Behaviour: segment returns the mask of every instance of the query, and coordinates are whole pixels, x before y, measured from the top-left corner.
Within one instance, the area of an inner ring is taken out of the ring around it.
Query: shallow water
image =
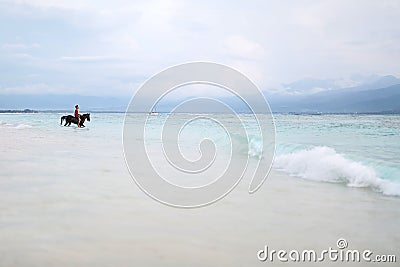
[[[286,115],[276,114],[275,118],[276,130],[276,149],[275,168],[282,170],[295,177],[301,177],[307,179],[342,183],[357,187],[367,187],[387,195],[400,196],[400,115]],[[75,126],[67,127],[57,127],[60,116],[65,114],[37,114],[0,114],[0,128],[11,136],[2,139],[0,148],[9,156],[2,160],[7,162],[7,168],[12,168],[13,163],[20,162],[7,159],[14,156],[21,158],[20,154],[12,155],[24,149],[24,154],[29,154],[38,149],[34,144],[42,140],[41,146],[44,152],[53,142],[63,144],[80,140],[86,143],[97,143],[112,142],[122,150],[122,131],[124,114],[92,114],[92,122],[86,122],[87,128],[79,129]],[[230,152],[230,140],[228,134],[218,125],[206,120],[197,120],[192,123],[181,132],[180,141],[181,152],[190,160],[199,158],[198,144],[205,138],[210,138],[228,158]],[[262,142],[250,115],[240,115],[248,131],[249,145],[248,150],[246,137],[231,132],[231,138],[236,138],[243,146],[240,151],[242,155],[233,155],[244,157],[250,156],[250,161],[262,156]],[[156,116],[151,116],[146,129],[146,143],[149,149],[153,150],[152,156],[158,162],[163,161],[161,133],[162,127],[168,115],[160,114]],[[230,122],[229,115],[209,115],[218,119],[222,124]],[[173,117],[177,124],[186,119],[184,114]],[[27,146],[16,149],[13,142],[20,143],[28,142]],[[59,153],[60,148],[52,148],[52,152]],[[104,151],[92,151],[96,156]],[[146,116],[141,113],[131,116]]]
[[[255,253],[267,243],[276,249],[325,248],[333,246],[338,238],[345,236],[352,248],[369,248],[381,253],[394,253],[400,238],[397,227],[400,222],[398,190],[399,167],[399,116],[363,116],[337,115],[315,116],[276,115],[277,151],[275,166],[265,184],[253,196],[247,193],[249,181],[245,179],[225,198],[211,206],[193,210],[171,208],[154,201],[141,191],[132,180],[124,163],[122,137],[123,114],[92,114],[84,129],[58,126],[61,114],[0,114],[0,242],[0,266],[114,266],[119,265],[176,266],[188,265],[193,266],[251,266],[259,264]],[[210,134],[224,153],[222,160],[229,153],[224,132],[202,120],[182,133],[182,151],[188,158],[195,159],[198,154],[198,141]],[[249,121],[251,165],[260,155],[260,142]],[[149,149],[159,150],[159,120],[153,120],[148,141]],[[247,157],[248,150],[243,149],[237,157]],[[218,114],[220,120],[229,123],[229,119]]]

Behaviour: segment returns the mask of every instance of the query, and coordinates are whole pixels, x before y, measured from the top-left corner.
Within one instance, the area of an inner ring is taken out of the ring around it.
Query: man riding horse
[[[78,124],[77,122],[78,127],[80,127],[80,123],[81,121],[79,111],[79,105],[75,105],[75,110],[74,114],[75,118],[79,119],[78,120]]]
[[[87,120],[90,121],[90,113],[83,114],[79,114],[79,106],[77,105],[76,104],[75,109],[74,116],[70,115],[64,116],[61,117],[61,126],[63,122],[64,119],[66,121],[64,125],[65,126],[70,126],[71,124],[72,123],[77,124],[78,127],[85,127],[84,123],[86,119]]]

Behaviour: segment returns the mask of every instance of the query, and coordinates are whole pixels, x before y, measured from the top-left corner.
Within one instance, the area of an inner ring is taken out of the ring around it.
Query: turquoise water
[[[350,186],[361,187],[370,187],[374,190],[389,195],[400,196],[400,115],[275,115],[277,134],[277,156],[275,165],[292,175],[310,179],[332,182],[343,182]]]
[[[85,129],[59,126],[61,114],[0,114],[0,208],[1,266],[131,266],[179,266],[183,264],[190,266],[259,266],[256,254],[265,244],[274,249],[325,249],[336,246],[336,239],[344,236],[352,249],[367,248],[382,254],[395,254],[399,238],[399,178],[398,155],[398,116],[311,116],[275,115],[277,150],[274,165],[269,177],[256,194],[248,194],[249,182],[245,178],[224,199],[204,208],[192,209],[178,209],[165,206],[149,198],[131,179],[124,160],[122,137],[124,114],[93,114]],[[199,141],[209,136],[220,149],[221,158],[215,158],[217,168],[226,158],[250,156],[250,165],[262,155],[261,144],[255,126],[248,115],[241,115],[249,132],[250,146],[246,148],[246,137],[231,133],[243,145],[237,154],[229,155],[229,137],[219,125],[207,120],[198,120],[182,131],[182,153],[190,159],[196,159]],[[161,114],[151,118],[148,129],[149,137],[146,141],[151,151],[160,147],[160,128],[166,115]],[[161,153],[151,153],[161,171],[168,170]],[[233,122],[229,116],[209,114],[225,125]],[[137,126],[146,114],[133,114],[132,126]],[[179,125],[189,116],[181,114],[174,116],[174,123]],[[188,185],[213,181],[211,176],[203,180],[186,181]],[[144,169],[141,177],[149,177]],[[143,158],[137,153],[139,165]]]
[[[276,128],[276,154],[274,168],[281,170],[292,176],[307,179],[324,182],[342,183],[354,187],[367,187],[386,195],[400,196],[400,115],[282,115],[278,114],[274,116]],[[111,140],[121,146],[112,149],[122,149],[122,131],[124,114],[105,114],[95,113],[91,115],[92,121],[85,123],[87,127],[79,130],[76,126],[66,127],[60,127],[60,116],[65,115],[60,113],[39,113],[37,114],[0,114],[0,129],[11,129],[16,133],[14,141],[30,140],[43,143],[42,149],[46,150],[46,139],[56,143],[65,141],[66,133],[71,139],[84,137],[93,142],[107,142]],[[190,150],[191,146],[197,146],[199,140],[209,136],[229,154],[229,138],[222,128],[204,120],[199,120],[182,132],[183,154]],[[248,131],[250,141],[248,149],[244,147],[240,156],[249,156],[253,158],[262,157],[261,142],[249,115],[241,115]],[[160,143],[160,132],[165,114],[160,114],[151,118],[148,127],[149,138],[145,141],[150,145]],[[10,141],[3,138],[0,142],[2,149],[3,164],[6,156],[13,153],[13,145]],[[217,118],[223,123],[229,123],[229,115],[209,115]],[[185,119],[185,115],[175,115],[177,122]],[[231,132],[233,138],[239,138],[244,142],[246,136],[238,136]],[[97,155],[101,151],[92,151],[93,155]],[[6,161],[12,165],[12,157]],[[135,114],[134,116],[147,116],[144,114]],[[3,175],[13,175],[11,172]]]

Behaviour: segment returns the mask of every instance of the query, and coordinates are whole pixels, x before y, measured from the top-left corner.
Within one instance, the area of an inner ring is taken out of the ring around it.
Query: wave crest
[[[350,160],[338,153],[332,148],[324,146],[319,146],[310,149],[306,149],[287,154],[276,156],[274,166],[278,169],[282,170],[292,176],[297,176],[306,179],[317,181],[343,183],[351,187],[369,187],[376,191],[380,192],[386,195],[400,196],[400,184],[380,178],[372,167],[364,165],[362,163]]]
[[[31,125],[23,124],[19,124],[17,125],[13,128],[20,129],[32,128],[32,126]]]

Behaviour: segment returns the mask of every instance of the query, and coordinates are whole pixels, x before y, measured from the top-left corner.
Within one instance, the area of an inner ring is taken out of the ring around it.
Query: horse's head
[[[85,113],[87,114],[82,114],[81,116],[81,120],[82,118],[85,122],[85,120],[90,121],[90,113]]]

